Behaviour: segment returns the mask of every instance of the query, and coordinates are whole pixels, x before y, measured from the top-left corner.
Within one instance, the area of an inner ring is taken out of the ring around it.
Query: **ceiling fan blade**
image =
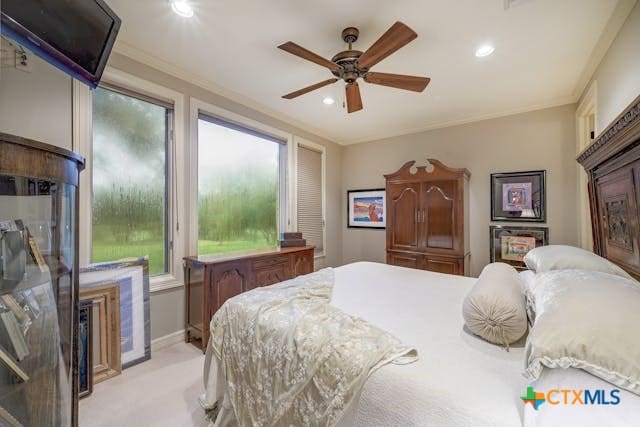
[[[289,41],[277,47],[287,52],[330,69],[332,71],[338,71],[342,68],[340,66],[298,45],[294,43]]]
[[[320,88],[334,83],[338,81],[337,77],[332,79],[329,79],[319,83],[309,86],[283,96],[281,97],[287,99],[292,99],[312,91]]]
[[[417,34],[407,26],[401,22],[397,22],[386,32],[366,51],[360,57],[358,63],[360,68],[369,68],[376,64],[385,58],[401,48],[416,38]]]
[[[358,84],[359,83],[355,82],[346,85],[346,95],[347,107],[348,113],[350,113],[361,110],[363,106]]]
[[[402,89],[417,92],[422,92],[430,82],[430,78],[395,74],[370,72],[365,75],[364,80],[368,83],[380,85]]]

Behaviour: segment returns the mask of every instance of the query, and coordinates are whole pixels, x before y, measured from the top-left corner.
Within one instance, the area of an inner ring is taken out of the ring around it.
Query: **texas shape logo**
[[[534,391],[533,387],[527,387],[527,391],[526,396],[521,396],[521,398],[524,402],[525,406],[528,402],[536,410],[546,401],[544,393],[536,392]]]

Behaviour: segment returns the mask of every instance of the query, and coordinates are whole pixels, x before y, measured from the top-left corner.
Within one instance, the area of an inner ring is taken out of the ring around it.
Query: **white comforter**
[[[572,413],[554,409],[535,412],[527,407],[527,412],[520,397],[526,394],[527,382],[521,374],[524,367],[523,344],[512,346],[509,352],[498,346],[485,342],[464,329],[461,307],[464,297],[475,279],[365,262],[335,268],[336,282],[331,303],[348,313],[359,316],[397,336],[401,341],[418,349],[419,361],[409,365],[388,365],[372,374],[340,422],[344,426],[496,426],[573,425]],[[624,392],[625,404],[615,408],[616,415],[601,409],[598,417],[579,417],[589,425],[617,425],[610,422],[634,420],[640,425],[640,397]],[[205,366],[205,394],[203,404],[210,407],[224,392],[224,381],[214,361],[208,356]],[[540,389],[552,384],[573,388],[574,376],[569,372],[551,372]],[[596,378],[586,374],[593,388],[610,386]],[[232,411],[229,402],[224,402],[222,411]],[[222,416],[222,426],[227,418]]]

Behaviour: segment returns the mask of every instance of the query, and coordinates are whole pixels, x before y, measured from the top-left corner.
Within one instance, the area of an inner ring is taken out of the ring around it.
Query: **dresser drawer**
[[[256,260],[252,262],[253,269],[260,269],[272,267],[278,265],[285,264],[289,261],[289,257],[285,255],[286,256],[279,256],[262,259]]]
[[[288,264],[278,264],[268,267],[257,269],[255,271],[255,276],[254,283],[256,287],[268,286],[274,284],[290,279],[291,277]]]

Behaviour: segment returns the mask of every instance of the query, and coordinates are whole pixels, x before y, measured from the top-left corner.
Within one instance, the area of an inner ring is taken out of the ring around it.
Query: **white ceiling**
[[[195,13],[194,18],[186,19],[173,14],[167,0],[107,0],[123,21],[117,50],[147,62],[156,62],[218,87],[223,94],[280,118],[290,119],[294,123],[339,143],[346,144],[413,132],[441,126],[576,101],[594,64],[588,65],[602,35],[618,32],[618,28],[606,28],[616,8],[618,0],[522,0],[506,11],[503,0],[352,0],[348,1],[326,0],[191,0]],[[374,67],[372,71],[428,76],[432,79],[425,92],[421,94],[360,82],[364,110],[349,115],[342,107],[344,83],[340,82],[292,100],[281,99],[281,95],[332,77],[329,70],[279,50],[275,46],[291,40],[329,59],[337,52],[346,49],[339,32],[348,25],[360,28],[360,39],[353,47],[364,51],[398,19],[418,32],[418,38]],[[487,41],[495,46],[495,54],[485,58],[475,58],[474,50]],[[326,94],[339,99],[333,106],[326,106],[321,101]]]

